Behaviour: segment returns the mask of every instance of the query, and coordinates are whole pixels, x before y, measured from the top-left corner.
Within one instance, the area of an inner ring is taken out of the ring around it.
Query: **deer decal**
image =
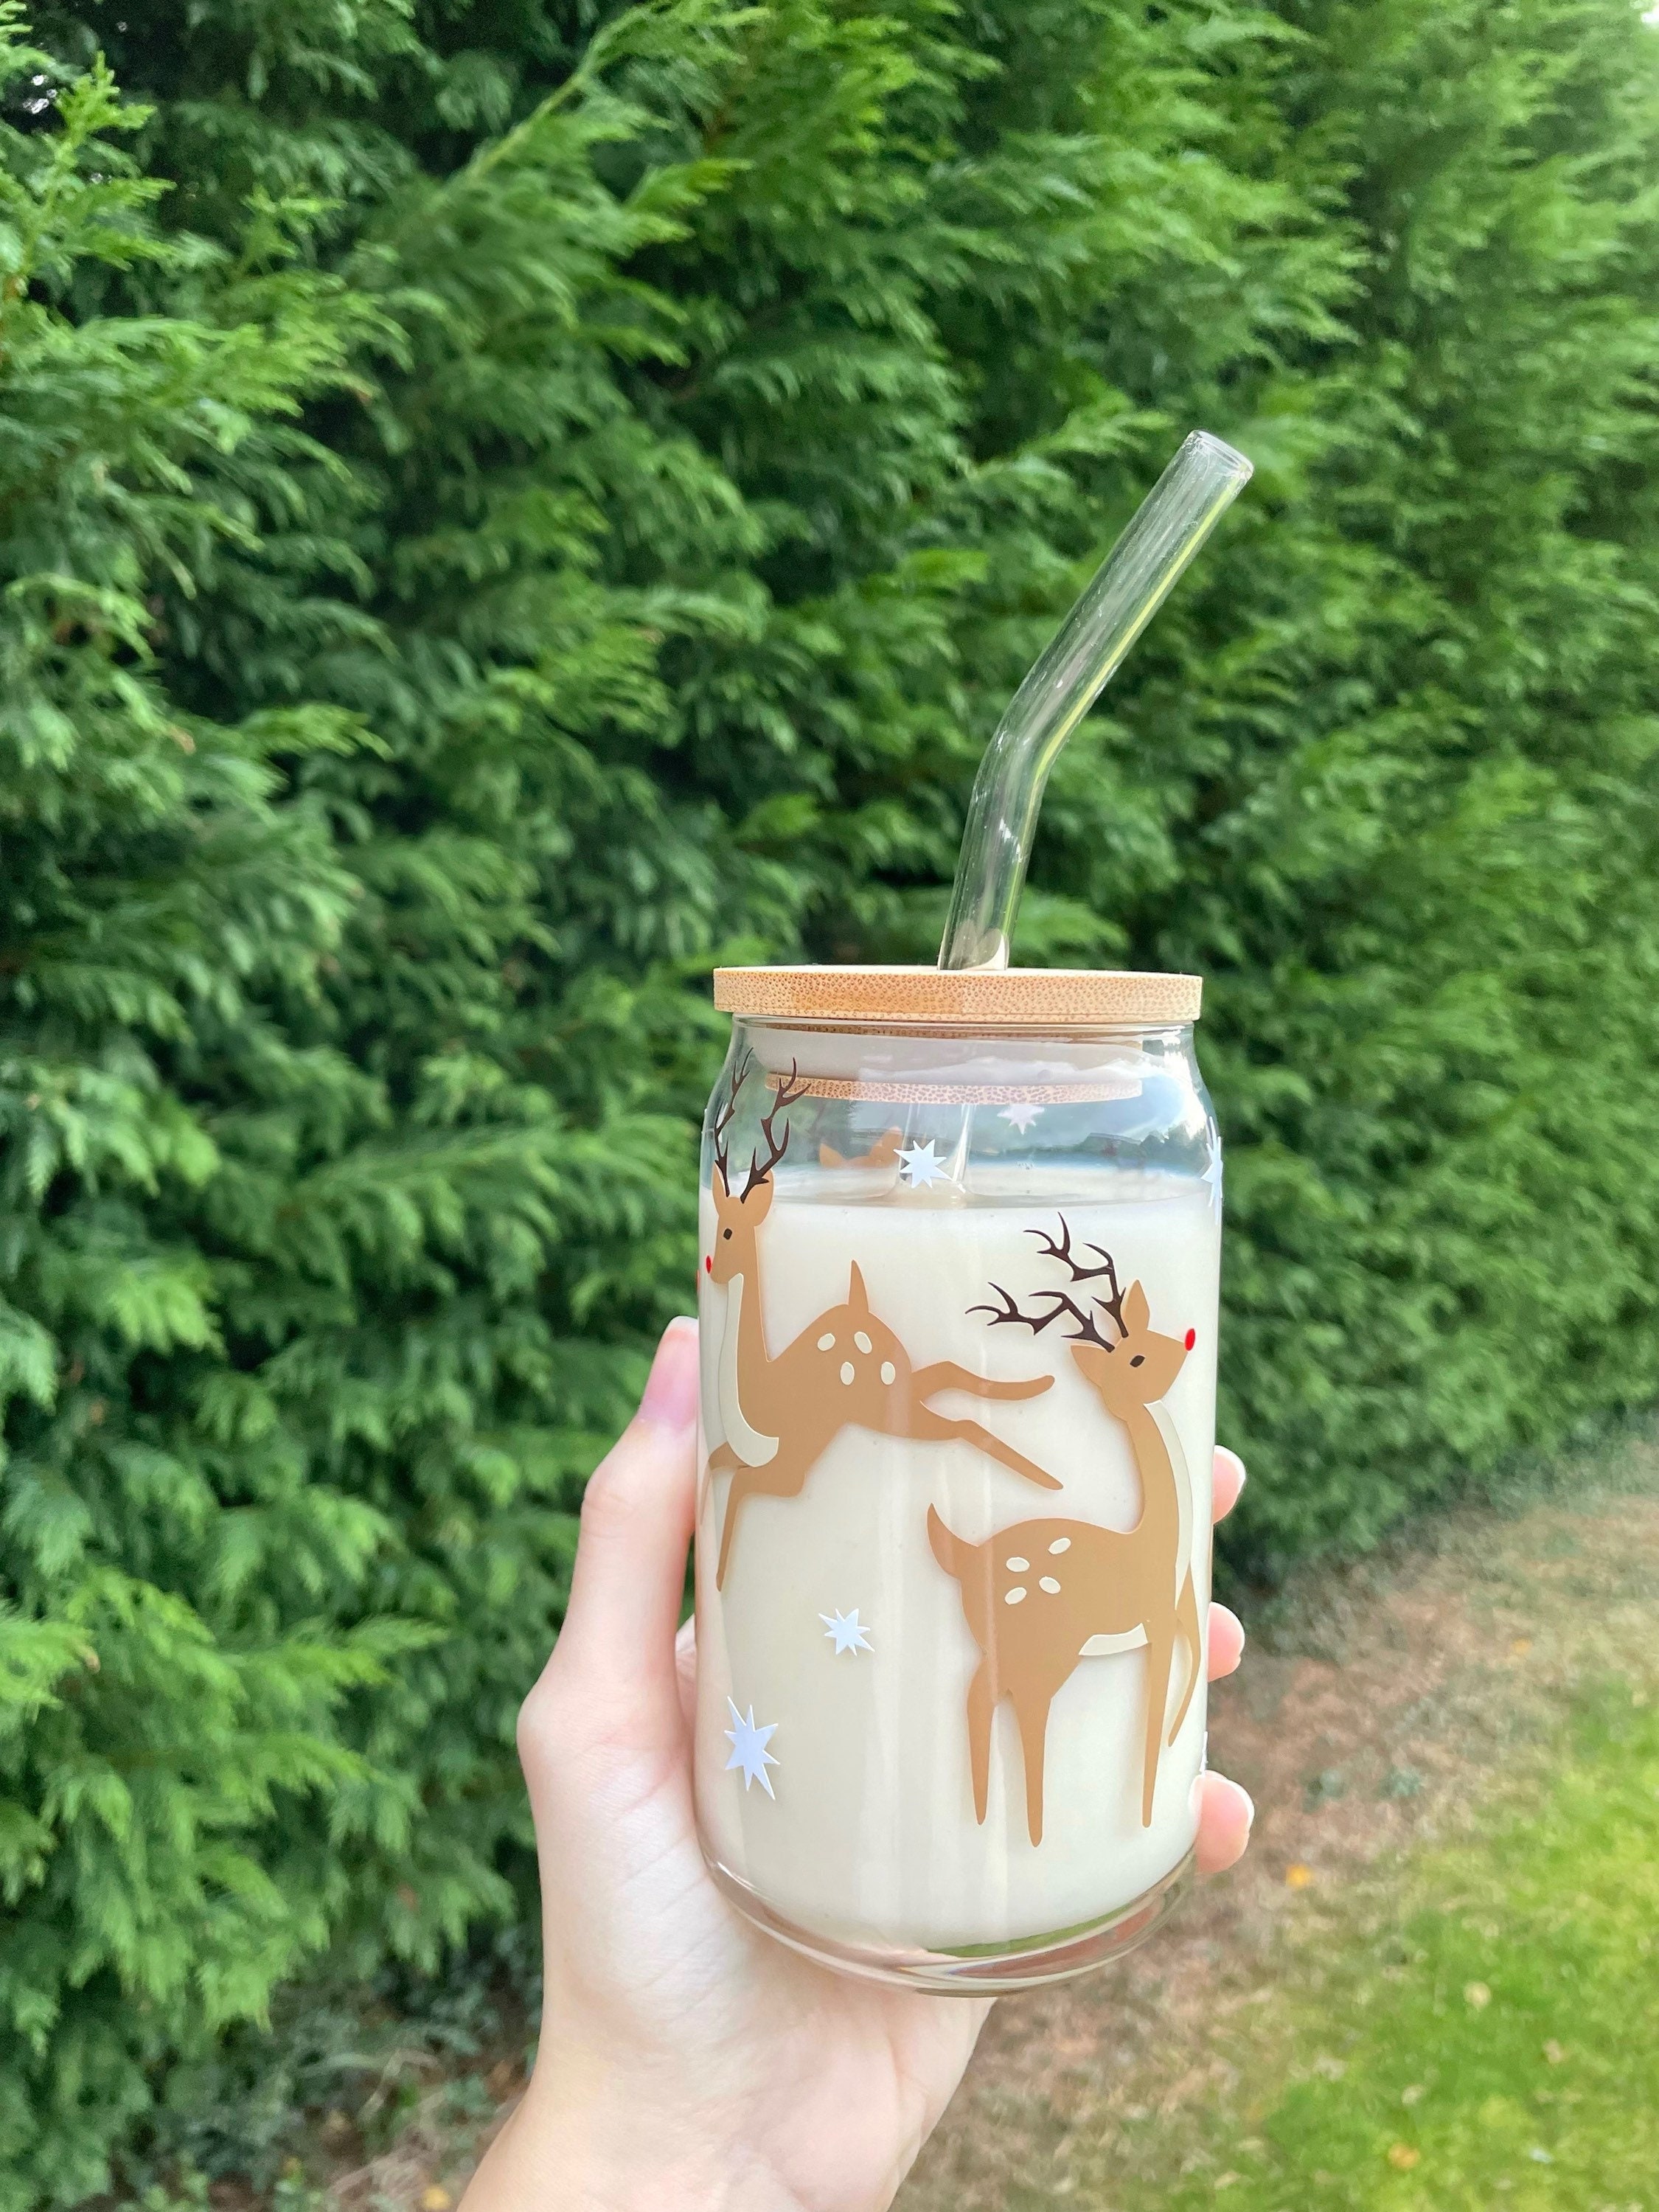
[[[1152,1331],[1147,1298],[1139,1281],[1120,1290],[1114,1261],[1101,1247],[1087,1247],[1104,1264],[1085,1267],[1075,1255],[1063,1216],[1058,1241],[1038,1230],[1046,1255],[1066,1266],[1074,1284],[1103,1283],[1082,1302],[1054,1288],[1034,1294],[1048,1310],[1028,1315],[1000,1285],[991,1285],[1001,1304],[969,1310],[989,1314],[992,1325],[1022,1323],[1037,1334],[1064,1317],[1075,1365],[1109,1415],[1127,1430],[1142,1486],[1141,1517],[1127,1531],[1069,1519],[1032,1520],[1006,1528],[976,1546],[955,1534],[930,1506],[927,1525],[936,1560],[959,1584],[965,1618],[982,1655],[966,1697],[971,1772],[976,1818],[986,1820],[994,1713],[1004,1698],[1012,1702],[1023,1750],[1028,1832],[1034,1846],[1042,1840],[1045,1738],[1053,1699],[1091,1649],[1146,1648],[1146,1711],[1141,1807],[1142,1826],[1150,1826],[1161,1751],[1178,1735],[1202,1671],[1202,1639],[1193,1575],[1193,1500],[1184,1459],[1171,1421],[1158,1403],[1171,1388],[1195,1341]],[[1166,1738],[1164,1724],[1176,1641],[1187,1647],[1186,1686]]]
[[[897,1173],[903,1133],[899,1127],[892,1127],[886,1130],[861,1154],[845,1156],[826,1143],[821,1143],[819,1148],[820,1164],[826,1168],[890,1167]]]
[[[741,1189],[735,1188],[727,1150],[728,1132],[750,1063],[744,1059],[714,1125],[715,1235],[704,1266],[714,1285],[726,1287],[727,1304],[718,1363],[718,1404],[725,1439],[708,1457],[709,1473],[731,1472],[715,1581],[723,1589],[741,1509],[751,1495],[795,1498],[828,1445],[848,1426],[920,1441],[966,1440],[1034,1484],[1056,1490],[1058,1480],[972,1419],[947,1417],[925,1401],[946,1389],[1000,1400],[1029,1400],[1052,1387],[1052,1376],[1007,1382],[993,1381],[948,1360],[915,1369],[897,1335],[872,1311],[861,1271],[852,1264],[847,1301],[823,1312],[775,1356],[769,1351],[762,1310],[759,1232],[774,1204],[774,1171],[788,1150],[787,1122],[780,1136],[775,1124],[805,1092],[790,1074],[760,1125],[767,1156],[752,1153]]]

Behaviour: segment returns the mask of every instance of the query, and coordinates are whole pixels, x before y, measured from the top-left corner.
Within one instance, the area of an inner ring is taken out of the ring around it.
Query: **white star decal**
[[[1022,1134],[1028,1132],[1042,1113],[1042,1107],[1028,1102],[1019,1102],[1002,1109],[999,1117],[1009,1123],[1013,1129]]]
[[[742,1770],[745,1790],[757,1779],[769,1797],[776,1798],[766,1768],[779,1763],[766,1747],[778,1724],[755,1726],[752,1704],[745,1718],[730,1696],[727,1704],[736,1727],[724,1731],[734,1747],[724,1771]]]
[[[825,1635],[834,1640],[834,1656],[872,1650],[866,1628],[860,1623],[860,1608],[855,1607],[845,1615],[838,1608],[834,1615],[820,1613],[819,1619],[826,1624]]]
[[[1210,1200],[1212,1212],[1218,1220],[1221,1218],[1223,1199],[1223,1164],[1218,1153],[1210,1164],[1201,1179],[1210,1188]]]
[[[899,1156],[905,1181],[912,1188],[927,1188],[938,1182],[949,1180],[946,1164],[938,1157],[933,1139],[925,1145],[901,1150]]]

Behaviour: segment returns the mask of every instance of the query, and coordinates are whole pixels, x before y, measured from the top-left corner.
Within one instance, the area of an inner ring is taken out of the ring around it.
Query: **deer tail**
[[[969,1543],[949,1528],[931,1504],[927,1510],[927,1524],[930,1546],[938,1562],[945,1571],[959,1582],[967,1576],[980,1548]]]

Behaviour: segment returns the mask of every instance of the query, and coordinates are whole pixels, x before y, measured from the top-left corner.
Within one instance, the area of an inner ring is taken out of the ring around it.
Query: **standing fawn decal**
[[[1057,1480],[972,1419],[949,1418],[924,1401],[945,1389],[1002,1400],[1029,1400],[1052,1387],[1052,1376],[1000,1383],[945,1360],[916,1370],[896,1334],[872,1312],[860,1269],[852,1264],[847,1302],[819,1315],[775,1358],[769,1349],[763,1312],[758,1233],[774,1203],[774,1171],[788,1150],[788,1130],[778,1136],[774,1123],[805,1091],[794,1086],[793,1069],[761,1124],[767,1157],[753,1152],[741,1191],[734,1189],[726,1141],[749,1063],[745,1059],[714,1121],[713,1186],[717,1224],[712,1254],[704,1262],[713,1283],[726,1289],[727,1304],[718,1362],[718,1404],[725,1439],[709,1456],[709,1473],[731,1472],[716,1576],[716,1587],[724,1587],[740,1508],[752,1494],[793,1498],[830,1442],[849,1425],[920,1441],[967,1440],[1024,1478],[1048,1489],[1059,1488]]]
[[[991,1325],[1021,1323],[1038,1334],[1064,1316],[1077,1325],[1067,1332],[1074,1363],[1108,1413],[1127,1430],[1143,1489],[1140,1519],[1127,1531],[1061,1519],[1022,1522],[975,1546],[955,1534],[930,1506],[927,1526],[938,1563],[958,1582],[966,1620],[982,1655],[966,1698],[972,1782],[977,1820],[986,1820],[994,1712],[1005,1697],[1012,1704],[1023,1750],[1029,1836],[1035,1845],[1042,1840],[1045,1740],[1051,1703],[1098,1637],[1112,1638],[1120,1650],[1146,1642],[1146,1705],[1141,1818],[1150,1826],[1159,1761],[1165,1741],[1172,1745],[1188,1713],[1202,1665],[1202,1640],[1192,1570],[1193,1503],[1184,1462],[1172,1425],[1157,1405],[1172,1386],[1195,1341],[1152,1332],[1147,1299],[1139,1281],[1121,1291],[1111,1255],[1093,1246],[1103,1266],[1080,1265],[1062,1216],[1060,1242],[1036,1230],[1047,1255],[1066,1265],[1074,1283],[1104,1281],[1106,1291],[1088,1292],[1088,1307],[1057,1289],[1036,1293],[1050,1310],[1028,1315],[1000,1285],[991,1285],[1002,1304],[971,1309],[991,1315]],[[1166,1739],[1164,1726],[1176,1639],[1187,1646],[1187,1683]],[[1115,1334],[1109,1339],[1097,1316],[1109,1321]]]

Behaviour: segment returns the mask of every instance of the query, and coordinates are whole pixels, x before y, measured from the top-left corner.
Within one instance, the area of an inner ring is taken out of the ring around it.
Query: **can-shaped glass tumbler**
[[[1090,1968],[1141,1940],[1170,1909],[1191,1871],[1204,1750],[1221,1202],[1220,1141],[1193,1050],[1200,980],[1180,974],[817,967],[720,970],[715,1000],[734,1017],[732,1043],[704,1126],[700,1218],[702,1394],[696,1559],[696,1802],[704,1854],[731,1902],[781,1941],[843,1970],[935,1990],[1018,1990]]]

